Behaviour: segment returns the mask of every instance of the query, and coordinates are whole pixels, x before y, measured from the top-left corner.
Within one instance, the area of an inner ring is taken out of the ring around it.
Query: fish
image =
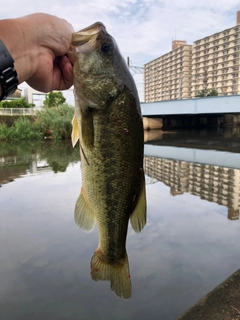
[[[143,125],[139,99],[135,83],[114,39],[107,31],[103,23],[97,22],[92,25],[77,32],[73,33],[70,54],[74,57],[73,68],[74,79],[75,109],[74,117],[72,121],[72,143],[74,147],[79,139],[82,179],[82,185],[80,194],[75,205],[74,218],[77,225],[86,232],[90,232],[96,223],[98,228],[99,244],[91,260],[91,276],[94,281],[105,280],[110,281],[111,289],[117,296],[123,299],[129,299],[132,292],[126,243],[129,220],[135,232],[140,232],[146,224],[146,199],[145,182],[143,166],[143,152],[144,144]]]

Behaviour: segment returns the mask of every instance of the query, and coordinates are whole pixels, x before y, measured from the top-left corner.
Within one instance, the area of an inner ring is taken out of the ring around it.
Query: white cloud
[[[100,0],[79,1],[73,0],[54,0],[50,2],[47,0],[36,1],[28,0],[22,0],[20,5],[18,0],[9,0],[8,5],[1,8],[0,18],[12,18],[36,12],[44,12],[56,15],[69,21],[73,26],[76,31],[97,21],[102,21],[106,26],[108,31],[116,40],[122,53],[125,58],[130,57],[133,65],[138,66],[142,66],[146,63],[171,50],[171,43],[174,38],[185,40],[190,44],[197,40],[214,33],[236,25],[236,13],[240,8],[239,0],[205,0],[197,2],[192,0],[181,0],[183,1],[171,0]],[[143,94],[143,83],[141,75],[136,75],[136,82],[141,83],[138,87],[141,99]]]

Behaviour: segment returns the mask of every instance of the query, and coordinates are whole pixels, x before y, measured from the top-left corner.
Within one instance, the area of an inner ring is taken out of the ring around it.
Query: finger
[[[57,57],[54,62],[53,71],[53,81],[52,85],[53,89],[51,90],[65,90],[70,88],[73,84],[73,70],[72,65],[69,60],[66,56],[61,56],[63,57]]]
[[[60,62],[60,68],[62,71],[63,76],[64,80],[65,81],[67,86],[72,86],[73,84],[73,66],[68,57],[66,56],[62,56]]]

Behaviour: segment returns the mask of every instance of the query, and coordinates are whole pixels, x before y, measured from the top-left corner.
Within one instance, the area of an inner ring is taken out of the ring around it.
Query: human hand
[[[37,90],[44,92],[48,92],[54,90],[64,90],[70,88],[73,83],[73,77],[72,64],[66,55],[69,49],[74,28],[66,21],[51,15],[41,13],[37,13],[20,18],[3,20],[0,21],[0,37],[8,49],[15,61],[14,65],[18,75],[19,83],[26,81],[32,87]]]

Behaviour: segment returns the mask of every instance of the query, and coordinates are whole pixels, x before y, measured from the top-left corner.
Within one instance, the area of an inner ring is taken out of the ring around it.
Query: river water
[[[126,301],[118,298],[110,291],[109,282],[93,282],[90,276],[90,261],[98,242],[97,227],[90,233],[85,233],[76,226],[73,215],[75,203],[80,191],[81,183],[81,175],[78,148],[72,149],[70,141],[55,143],[49,142],[16,144],[0,142],[0,316],[0,320],[55,320],[136,319],[140,320],[151,319],[173,320],[240,267],[240,225],[239,218],[240,196],[240,141],[238,132],[187,132],[162,134],[152,130],[146,137],[144,166],[146,175],[147,207],[148,215],[147,224],[142,233],[136,235],[129,225],[127,244],[132,284],[132,298]]]

